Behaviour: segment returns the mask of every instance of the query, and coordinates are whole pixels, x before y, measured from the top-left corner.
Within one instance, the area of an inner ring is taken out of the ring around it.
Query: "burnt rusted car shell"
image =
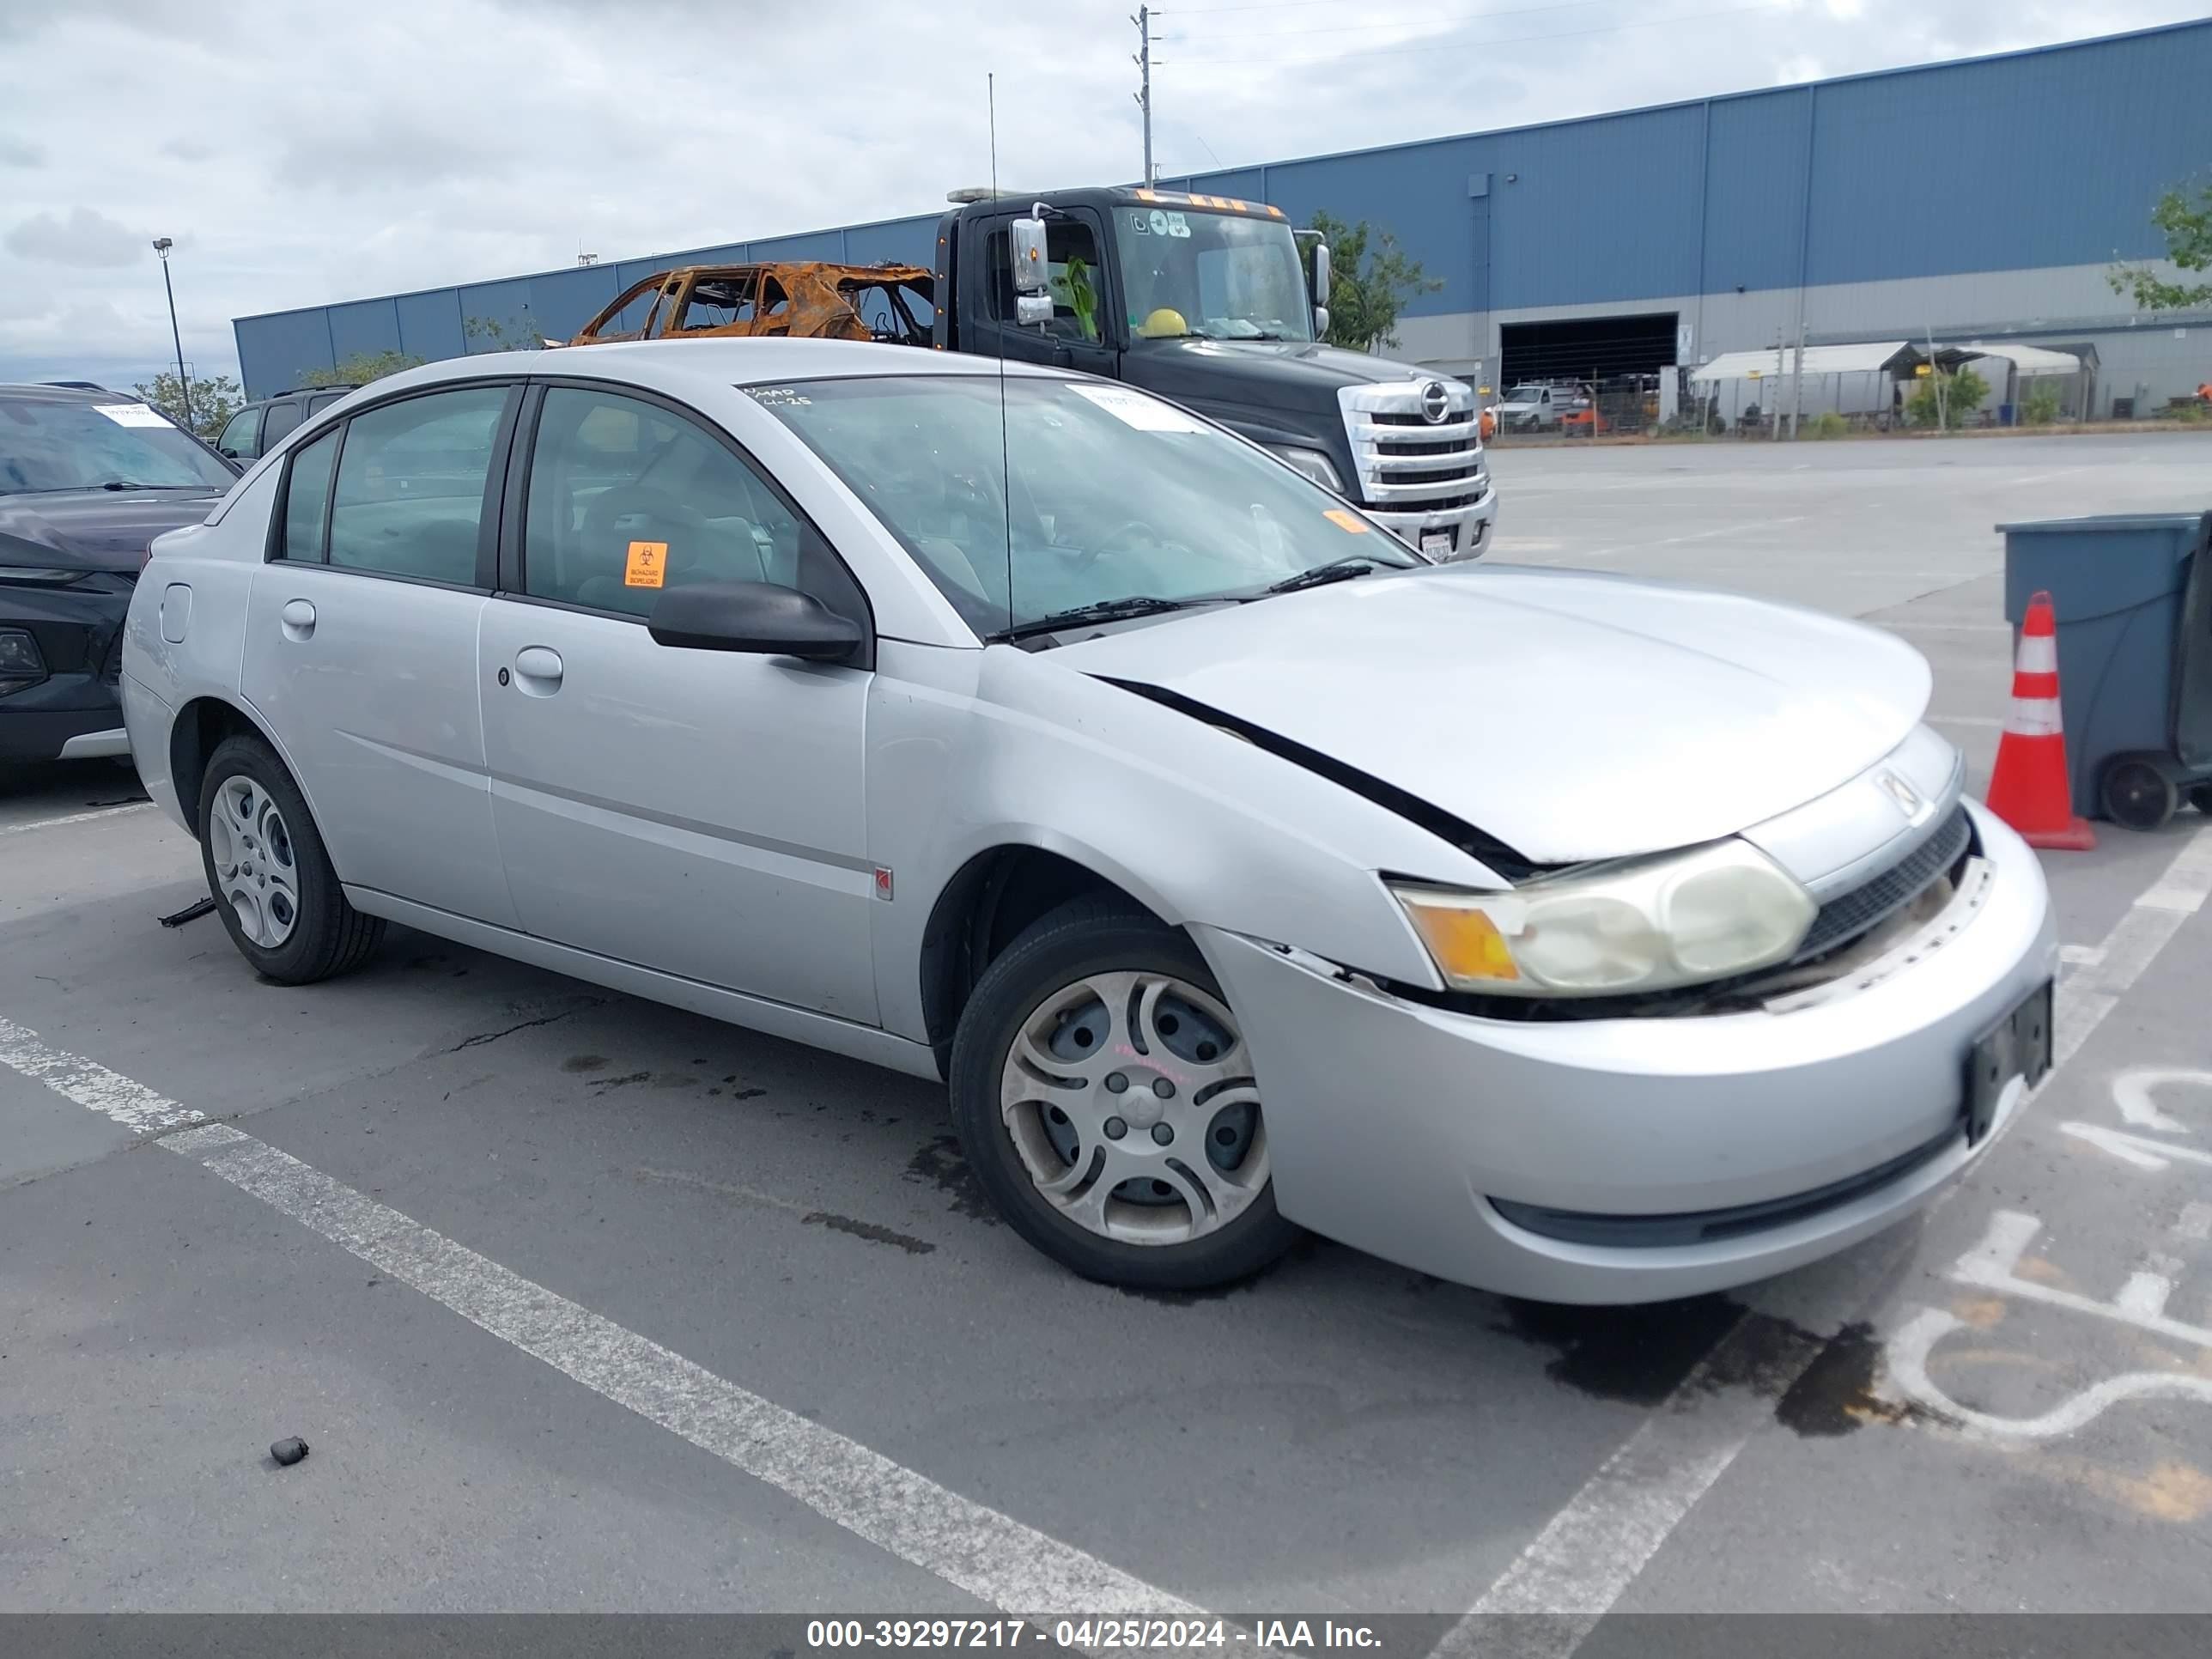
[[[933,313],[933,276],[924,268],[892,264],[860,266],[817,261],[680,267],[644,278],[603,309],[567,343],[573,345],[641,339],[736,337],[812,337],[928,345]]]

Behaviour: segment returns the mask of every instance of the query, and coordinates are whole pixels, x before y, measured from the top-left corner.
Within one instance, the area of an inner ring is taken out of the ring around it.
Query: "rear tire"
[[[1000,1214],[1029,1243],[1084,1278],[1125,1287],[1177,1291],[1212,1288],[1252,1277],[1276,1261],[1302,1231],[1275,1210],[1261,1106],[1246,1046],[1208,966],[1188,938],[1124,901],[1091,897],[1075,901],[1036,922],[987,969],[964,1010],[953,1044],[950,1083],[953,1115],[968,1158]]]
[[[303,985],[354,970],[368,959],[382,941],[385,921],[360,914],[348,902],[303,797],[275,752],[258,737],[233,736],[217,745],[204,772],[199,796],[199,839],[210,894],[235,946],[259,975],[279,984]]]

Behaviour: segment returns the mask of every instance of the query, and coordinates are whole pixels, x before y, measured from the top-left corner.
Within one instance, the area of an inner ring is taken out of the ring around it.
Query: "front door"
[[[666,586],[744,580],[801,586],[866,623],[859,588],[811,528],[720,434],[671,404],[602,386],[550,385],[534,413],[517,572],[482,613],[479,682],[498,843],[522,927],[535,935],[619,960],[864,1023],[876,1020],[869,907],[873,901],[864,817],[863,725],[871,674],[863,668],[657,645],[644,618]]]
[[[367,409],[288,459],[275,555],[254,574],[240,670],[243,692],[282,744],[341,881],[499,925],[514,925],[495,847],[475,663],[479,617],[487,603],[510,399],[520,399],[519,386],[483,385],[436,390]]]
[[[985,229],[983,258],[973,272],[961,302],[978,325],[963,335],[967,350],[977,355],[1046,363],[1118,379],[1123,330],[1115,310],[1119,283],[1100,257],[1103,243],[1098,216],[1088,209],[1054,210],[1046,221],[1046,246],[1054,315],[1048,323],[1024,326],[1018,324],[1010,258],[1010,216],[994,219]]]

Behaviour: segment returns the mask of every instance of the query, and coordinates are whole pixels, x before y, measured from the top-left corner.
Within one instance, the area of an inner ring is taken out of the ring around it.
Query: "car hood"
[[[1139,341],[1125,360],[1125,375],[1133,384],[1194,406],[1285,407],[1335,416],[1340,407],[1336,395],[1340,387],[1446,378],[1411,365],[1317,343],[1181,339]]]
[[[0,495],[0,563],[52,568],[137,572],[151,540],[166,532],[204,521],[224,493],[210,486],[170,489],[122,491],[91,490]]]
[[[1924,659],[1893,636],[1856,623],[1751,598],[1588,573],[1458,566],[1361,580],[1106,633],[1055,652],[1062,665],[1104,679],[1158,689],[1277,735],[1419,798],[1541,865],[1618,858],[1689,845],[1730,835],[1811,799],[1863,771],[1904,741],[1925,708],[1931,679]]]

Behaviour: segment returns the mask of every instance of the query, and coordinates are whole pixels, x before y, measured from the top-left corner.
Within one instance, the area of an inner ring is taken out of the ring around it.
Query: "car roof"
[[[472,355],[423,366],[375,383],[379,391],[500,374],[529,374],[615,380],[673,392],[705,386],[725,387],[835,378],[996,375],[1065,378],[1064,371],[1030,363],[872,343],[813,339],[723,337],[605,343],[545,350]]]
[[[75,404],[87,405],[122,402],[138,403],[144,401],[137,393],[84,386],[27,383],[0,383],[0,397],[13,400]]]

